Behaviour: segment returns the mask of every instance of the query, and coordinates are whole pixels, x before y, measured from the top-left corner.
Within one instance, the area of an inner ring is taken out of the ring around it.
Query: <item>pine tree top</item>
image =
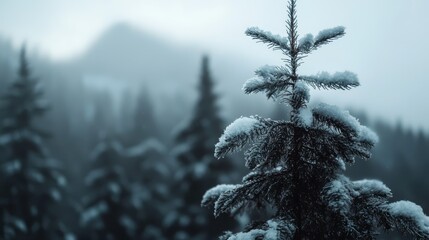
[[[251,211],[255,208],[262,208],[268,205],[274,207],[276,214],[266,222],[254,222],[245,231],[236,234],[230,233],[225,234],[222,239],[374,239],[380,230],[397,229],[417,237],[429,238],[429,218],[423,214],[422,209],[413,203],[405,201],[389,203],[392,193],[385,185],[378,181],[372,180],[352,181],[343,175],[346,163],[352,164],[356,158],[366,159],[371,157],[371,149],[378,141],[378,136],[343,109],[323,103],[308,108],[311,87],[319,89],[348,90],[359,85],[357,75],[348,71],[331,74],[324,71],[314,75],[301,75],[298,71],[303,59],[322,46],[345,35],[345,27],[336,27],[321,31],[314,37],[310,33],[299,39],[296,7],[296,0],[289,0],[286,24],[286,38],[254,27],[247,30],[246,34],[276,50],[280,50],[284,55],[284,66],[264,66],[255,71],[256,77],[249,80],[244,84],[243,89],[246,94],[264,92],[268,98],[273,98],[289,105],[291,109],[290,120],[278,120],[266,119],[256,116],[239,118],[227,127],[216,145],[215,156],[219,158],[231,152],[247,148],[245,152],[246,165],[251,171],[239,185],[222,185],[209,190],[203,198],[202,205],[214,204],[215,217],[225,213],[237,214],[242,211]]]

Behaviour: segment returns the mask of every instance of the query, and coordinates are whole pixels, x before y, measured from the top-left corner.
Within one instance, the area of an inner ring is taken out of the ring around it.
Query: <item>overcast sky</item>
[[[280,63],[279,55],[252,41],[242,33],[247,27],[256,26],[277,33],[285,33],[284,24],[286,9],[286,0],[278,0],[131,0],[0,0],[0,35],[7,36],[18,46],[25,39],[29,45],[57,60],[66,59],[80,54],[94,41],[101,32],[116,22],[128,22],[148,32],[181,44],[196,45],[212,52],[240,55],[261,65]],[[306,73],[316,73],[321,70],[336,71],[350,70],[356,72],[361,80],[362,87],[346,92],[315,92],[315,97],[346,106],[351,105],[368,111],[373,116],[382,117],[393,123],[399,120],[415,128],[422,127],[429,131],[429,79],[427,72],[429,60],[429,16],[429,0],[298,0],[298,16],[301,35],[308,32],[315,34],[321,29],[342,25],[346,27],[347,35],[309,57],[301,70]]]

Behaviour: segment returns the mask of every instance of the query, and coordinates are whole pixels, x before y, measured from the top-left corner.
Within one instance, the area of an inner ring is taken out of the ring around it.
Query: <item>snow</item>
[[[86,185],[91,185],[96,181],[106,175],[106,171],[103,169],[94,169],[96,170],[92,170],[86,177],[84,181]]]
[[[309,84],[314,87],[323,88],[350,89],[351,87],[355,87],[359,86],[359,81],[357,76],[355,73],[348,71],[341,72],[337,72],[333,74],[323,71],[316,75],[306,76],[301,76],[300,79],[303,80]]]
[[[336,38],[340,37],[345,34],[345,27],[341,26],[339,26],[332,28],[323,30],[318,33],[314,40],[316,46],[318,46],[322,44],[324,44]]]
[[[299,47],[300,51],[306,52],[310,51],[311,47],[313,47],[314,42],[314,38],[312,34],[308,34],[299,40],[299,44],[298,49]]]
[[[324,193],[323,198],[325,202],[332,209],[340,212],[345,214],[349,211],[352,200],[349,190],[344,184],[344,182],[340,180],[342,179],[338,179],[330,182],[324,187]]]
[[[45,181],[45,177],[39,172],[35,170],[31,170],[29,171],[28,172],[28,176],[35,181],[40,182],[38,183],[43,183]]]
[[[57,201],[57,202],[61,200],[62,197],[59,191],[55,189],[52,189],[50,192],[51,197],[56,201]]]
[[[18,160],[11,160],[13,161],[7,162],[5,163],[4,170],[9,174],[13,174],[19,171],[20,171],[21,167],[21,162]]]
[[[242,89],[247,93],[253,92],[259,89],[263,88],[263,87],[266,83],[267,82],[258,77],[255,77],[248,79],[243,85]]]
[[[224,148],[228,146],[233,139],[241,136],[245,136],[249,137],[251,135],[252,131],[258,128],[259,123],[260,123],[258,119],[251,117],[240,117],[233,122],[228,126],[226,128],[223,134],[219,139],[219,141],[215,146],[216,150]]]
[[[423,231],[429,234],[429,217],[424,214],[422,208],[414,203],[409,201],[400,201],[389,204],[389,212],[395,217],[409,218],[413,220],[418,227]]]
[[[317,106],[317,107],[313,108],[312,113],[313,111],[313,116],[317,116],[321,117],[326,119],[330,121],[338,122],[344,127],[353,132],[357,134],[357,140],[364,141],[374,144],[378,142],[378,137],[373,131],[368,128],[364,126],[360,125],[359,121],[354,117],[347,111],[342,110],[336,106],[329,105],[322,103]]]
[[[0,145],[4,145],[9,144],[12,142],[21,140],[26,139],[31,141],[38,145],[41,145],[42,143],[42,139],[37,135],[30,131],[25,129],[26,130],[22,130],[13,132],[6,134],[1,135],[0,138]]]
[[[121,191],[121,187],[119,186],[120,185],[114,182],[110,182],[108,185],[108,187],[110,191],[113,195],[119,195],[119,194]]]
[[[136,229],[136,224],[133,219],[126,215],[122,215],[119,220],[120,224],[125,227],[129,230],[133,231],[134,230]]]
[[[11,219],[5,219],[11,221],[18,229],[24,232],[28,231],[27,230],[27,227],[25,223],[22,219],[15,217],[8,216],[6,217]]]
[[[277,240],[278,238],[278,232],[277,227],[278,229],[278,223],[272,220],[268,220],[267,223],[268,227],[266,230],[260,229],[254,229],[247,232],[241,232],[229,237],[228,240],[254,240],[258,239],[265,240]]]
[[[368,194],[382,194],[391,197],[392,195],[391,191],[385,184],[378,180],[374,180],[362,179],[364,180],[354,181],[353,183],[354,189],[361,194],[365,195]]]
[[[93,207],[89,208],[89,209],[82,213],[82,218],[81,220],[83,225],[85,225],[90,221],[96,218],[100,215],[108,210],[108,207],[106,203],[105,202],[101,202],[99,203]]]
[[[93,161],[97,160],[97,159],[100,155],[101,154],[109,149],[112,149],[118,153],[118,154],[123,155],[123,151],[124,151],[122,144],[117,141],[111,141],[107,142],[102,142],[98,144],[92,152],[90,156],[90,159]]]
[[[268,229],[266,231],[265,238],[263,239],[270,240],[276,240],[277,238],[277,231],[278,223],[274,221],[270,220],[267,221],[268,225]]]
[[[204,162],[199,162],[194,164],[193,170],[194,176],[198,179],[200,179],[204,177],[207,171],[208,166],[207,162],[203,161]]]
[[[141,156],[146,154],[150,151],[152,150],[158,153],[162,153],[165,152],[165,146],[157,140],[153,138],[146,140],[135,146],[128,149],[125,153],[126,156],[131,157]]]
[[[262,239],[266,239],[264,238],[260,238],[263,237],[265,235],[266,231],[259,229],[253,229],[253,230],[246,232],[241,232],[234,235],[228,238],[227,240],[251,240]]]
[[[271,47],[275,47],[280,48],[284,50],[289,50],[288,39],[279,35],[275,35],[270,32],[262,30],[257,27],[252,27],[247,29],[245,33],[249,36],[254,37],[252,38],[257,39],[265,43],[268,43]]]
[[[379,138],[377,134],[367,127],[365,126],[361,126],[360,131],[358,138],[361,141],[366,141],[372,144],[376,144],[379,140]]]
[[[312,124],[313,120],[313,116],[311,110],[308,108],[303,108],[299,110],[299,115],[298,115],[301,121],[305,126],[310,127]]]
[[[208,190],[204,195],[202,201],[202,205],[206,205],[211,202],[217,199],[221,194],[225,192],[233,189],[236,188],[236,185],[228,184],[220,184],[222,185],[218,185]]]
[[[278,68],[275,66],[269,65],[265,65],[261,67],[255,71],[259,76],[271,76],[276,73],[278,72]]]
[[[299,80],[295,83],[295,86],[293,92],[294,95],[298,95],[299,96],[303,99],[307,101],[310,99],[309,89],[305,83],[303,81]]]
[[[64,240],[76,240],[76,238],[73,234],[69,233],[67,233],[64,238]]]

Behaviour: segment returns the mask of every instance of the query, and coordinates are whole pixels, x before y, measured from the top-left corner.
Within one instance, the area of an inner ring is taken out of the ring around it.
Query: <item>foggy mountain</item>
[[[255,112],[248,106],[266,106],[266,101],[261,101],[264,96],[247,96],[241,93],[241,87],[245,80],[253,76],[254,66],[248,61],[232,54],[228,55],[221,53],[207,51],[197,46],[178,45],[160,37],[154,36],[126,23],[117,23],[106,30],[87,50],[83,55],[68,61],[63,65],[81,75],[83,80],[91,85],[109,85],[116,90],[130,91],[143,87],[148,88],[155,101],[156,109],[161,112],[168,102],[177,103],[189,103],[194,100],[197,80],[199,76],[199,64],[203,54],[210,54],[212,70],[217,86],[217,92],[221,93],[221,103],[227,114],[235,113],[239,115],[251,114]],[[235,102],[234,106],[226,103]],[[168,107],[168,112],[172,109]]]

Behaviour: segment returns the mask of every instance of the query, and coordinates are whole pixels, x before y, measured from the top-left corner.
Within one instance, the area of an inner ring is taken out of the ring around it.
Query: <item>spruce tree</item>
[[[175,189],[179,190],[179,196],[182,202],[178,208],[177,217],[172,231],[177,239],[209,239],[234,226],[234,220],[226,218],[221,222],[217,222],[209,211],[200,207],[200,198],[207,188],[221,182],[227,181],[232,171],[232,164],[227,161],[213,162],[213,155],[214,145],[217,141],[218,137],[222,132],[222,120],[219,115],[219,108],[216,103],[217,97],[213,90],[214,86],[214,82],[209,70],[209,60],[207,56],[203,56],[202,63],[200,81],[198,87],[198,99],[192,117],[186,126],[177,134],[176,141],[178,144],[176,155],[180,171],[178,173]]]
[[[245,153],[246,166],[251,170],[240,185],[220,185],[207,191],[203,198],[202,205],[214,204],[214,214],[218,216],[223,213],[236,213],[242,210],[269,205],[275,208],[275,215],[265,221],[255,221],[242,232],[234,234],[229,232],[224,235],[224,239],[374,239],[380,231],[395,229],[416,238],[429,239],[429,219],[418,205],[408,201],[388,202],[392,195],[391,190],[378,180],[352,181],[343,175],[346,163],[353,163],[355,158],[369,159],[371,149],[378,140],[376,134],[361,124],[345,110],[323,103],[309,109],[309,88],[346,90],[359,85],[357,76],[349,71],[332,74],[321,72],[316,75],[302,75],[297,72],[303,59],[313,51],[345,35],[345,27],[337,27],[321,31],[317,36],[309,34],[299,39],[297,27],[296,0],[289,0],[286,27],[287,37],[283,37],[255,28],[249,28],[245,33],[276,50],[280,50],[284,55],[285,65],[276,67],[264,66],[255,72],[257,77],[246,82],[243,88],[246,94],[261,92],[265,92],[267,97],[281,101],[291,107],[291,115],[289,121],[265,119],[257,116],[239,118],[226,128],[215,148],[215,156],[220,158],[233,151],[241,149],[247,144],[251,145]]]
[[[43,116],[47,109],[46,104],[42,98],[43,93],[38,80],[32,77],[26,55],[25,46],[21,51],[19,61],[18,78],[12,82],[4,96],[2,96],[0,109],[3,117],[0,127],[0,143],[3,157],[0,161],[1,190],[0,203],[2,222],[1,226],[2,239],[54,239],[63,238],[68,231],[57,215],[52,211],[64,200],[63,191],[66,181],[59,163],[48,156],[48,152],[44,144],[47,134],[34,126],[34,121],[39,117]]]
[[[87,193],[83,199],[83,209],[81,217],[81,225],[84,230],[82,238],[98,240],[131,239],[135,238],[135,232],[137,228],[136,215],[137,211],[131,204],[132,193],[130,181],[124,167],[124,149],[120,143],[112,139],[106,137],[94,149],[90,156],[91,166],[84,180],[87,188]]]

